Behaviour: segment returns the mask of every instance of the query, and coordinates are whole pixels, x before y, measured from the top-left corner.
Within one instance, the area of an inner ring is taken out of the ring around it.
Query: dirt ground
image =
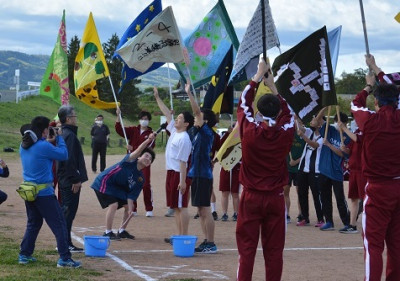
[[[202,280],[235,280],[236,276],[238,256],[235,239],[235,222],[216,221],[215,238],[219,253],[212,255],[198,255],[188,258],[174,257],[171,246],[163,242],[164,238],[174,234],[176,228],[174,218],[164,217],[166,210],[165,201],[165,154],[158,154],[152,168],[152,182],[154,202],[154,217],[146,218],[142,196],[138,200],[138,215],[132,219],[127,230],[136,236],[135,240],[112,241],[105,258],[94,258],[86,257],[82,254],[73,254],[74,258],[82,261],[84,267],[96,269],[103,273],[102,277],[96,277],[96,280],[113,280],[117,279],[138,280],[173,280],[187,278]],[[326,281],[335,280],[363,280],[363,254],[361,234],[340,234],[337,230],[343,226],[334,206],[334,216],[336,231],[323,232],[313,226],[316,219],[310,195],[310,214],[311,226],[297,227],[295,222],[288,224],[287,229],[282,280],[289,281],[322,280]],[[93,190],[89,187],[96,175],[90,171],[91,158],[87,155],[86,162],[88,169],[89,181],[84,183],[78,213],[73,226],[73,236],[75,245],[82,246],[84,235],[102,235],[105,228],[105,210],[101,209]],[[7,161],[10,171],[10,177],[0,180],[1,189],[7,193],[10,198],[0,206],[0,226],[12,226],[13,234],[17,241],[21,240],[25,229],[26,217],[23,201],[15,191],[16,186],[22,181],[20,159]],[[37,247],[55,247],[55,239],[45,223],[38,238]],[[253,280],[265,280],[263,257],[260,247],[257,252],[253,276]],[[192,218],[197,211],[192,207],[188,207],[191,217],[189,228],[190,234],[198,236],[199,241],[203,240],[199,221]],[[214,171],[214,186],[217,198],[217,211],[221,217],[220,193],[218,189],[219,175],[219,165],[217,164]],[[297,215],[297,196],[294,188],[291,192],[292,206],[289,212],[294,222]],[[109,166],[120,160],[123,156],[107,156],[107,165]],[[122,211],[118,211],[114,223],[114,229],[117,229],[122,219]],[[231,201],[229,207],[229,216],[233,215]],[[360,219],[357,227],[361,229]],[[347,183],[345,188],[347,193]]]

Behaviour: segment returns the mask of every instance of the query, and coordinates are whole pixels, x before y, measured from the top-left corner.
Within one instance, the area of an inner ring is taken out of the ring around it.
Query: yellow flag
[[[395,16],[395,20],[400,23],[400,12]]]
[[[94,81],[89,84],[85,86],[78,89],[76,93],[77,98],[84,103],[94,108],[99,109],[109,109],[116,108],[116,106],[115,102],[105,102],[100,100],[98,94],[97,88],[96,81]],[[118,101],[118,106],[120,105]]]
[[[102,48],[93,18],[92,13],[90,13],[83,35],[80,48],[77,55],[75,59],[74,72],[74,83],[76,91],[81,88],[85,86],[98,79],[109,76],[109,72],[107,64],[103,53]]]

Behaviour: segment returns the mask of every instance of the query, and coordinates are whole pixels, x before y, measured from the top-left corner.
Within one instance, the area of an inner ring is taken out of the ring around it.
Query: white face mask
[[[215,127],[219,127],[219,123],[217,123],[216,122]]]
[[[103,124],[103,121],[95,121],[96,124],[101,125]]]
[[[139,120],[140,126],[145,127],[147,127],[149,124],[149,120],[141,120],[143,119]]]
[[[338,126],[337,122],[336,122],[332,124],[335,128],[337,130],[339,130],[339,126]]]

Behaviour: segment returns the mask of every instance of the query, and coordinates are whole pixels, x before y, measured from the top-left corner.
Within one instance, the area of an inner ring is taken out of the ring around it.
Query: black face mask
[[[309,128],[314,132],[316,131],[316,128],[312,127]]]

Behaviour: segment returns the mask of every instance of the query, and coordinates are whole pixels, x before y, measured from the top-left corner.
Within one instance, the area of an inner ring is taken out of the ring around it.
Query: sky
[[[114,32],[120,37],[138,14],[149,4],[152,0],[99,0],[95,1],[69,0],[0,0],[0,50],[9,50],[23,52],[29,54],[41,54],[50,55],[54,47],[63,9],[66,9],[66,22],[68,42],[75,34],[81,39],[89,13],[92,11],[101,42],[106,42]],[[335,76],[339,78],[343,71],[350,73],[359,68],[366,68],[364,55],[366,51],[359,1],[355,0],[269,0],[271,10],[281,45],[281,52],[286,51],[298,43],[310,34],[325,25],[329,31],[342,24],[342,32],[339,57]],[[363,0],[370,53],[374,55],[378,66],[388,73],[400,71],[400,24],[393,19],[400,10],[400,1],[390,0]],[[184,39],[194,29],[217,2],[217,0],[162,0],[163,7],[172,6],[178,26]],[[225,0],[224,2],[240,42],[258,3],[254,0]],[[280,53],[277,48],[269,49],[267,53],[272,61]]]

